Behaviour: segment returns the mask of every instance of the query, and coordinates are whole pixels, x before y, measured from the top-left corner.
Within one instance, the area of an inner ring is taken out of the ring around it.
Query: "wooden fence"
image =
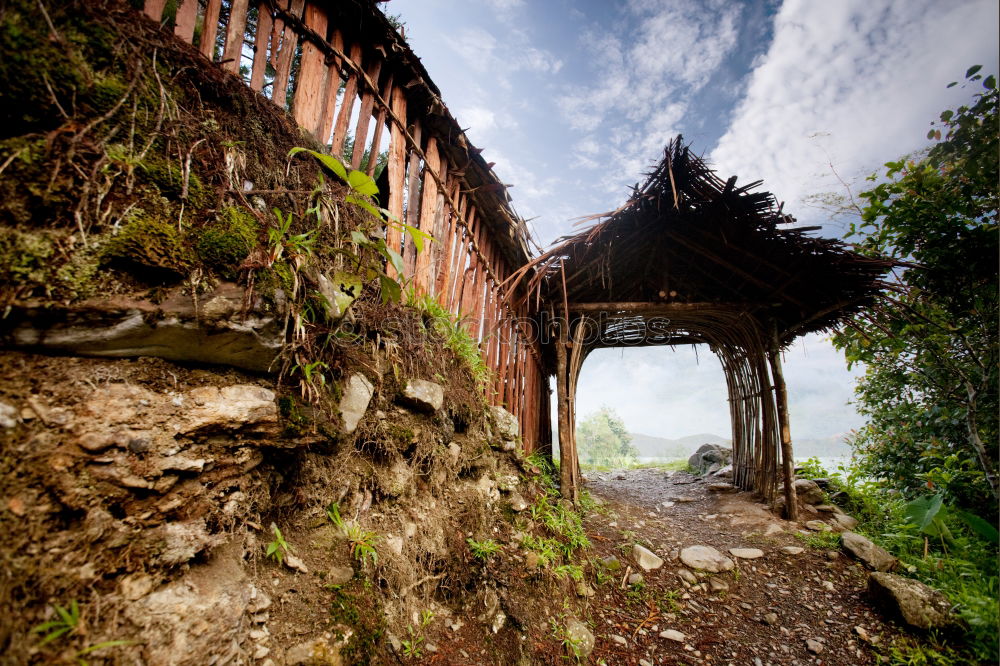
[[[506,190],[446,108],[436,87],[402,37],[369,0],[146,0],[143,13],[173,30],[178,38],[195,45],[201,53],[292,114],[296,122],[329,148],[330,154],[349,156],[350,165],[373,176],[380,153],[388,152],[381,187],[388,190],[386,208],[397,217],[438,240],[419,254],[394,228],[387,231],[387,244],[404,256],[405,276],[418,293],[432,296],[449,311],[462,316],[468,331],[479,341],[481,352],[494,377],[490,401],[507,407],[518,419],[527,453],[551,441],[548,413],[548,382],[543,370],[540,344],[529,322],[528,304],[513,310],[501,298],[500,285],[529,259],[527,226],[512,210]]]

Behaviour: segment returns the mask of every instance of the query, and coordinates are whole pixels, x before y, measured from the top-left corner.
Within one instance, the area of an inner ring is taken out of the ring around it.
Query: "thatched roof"
[[[530,294],[559,313],[568,305],[571,311],[618,313],[620,319],[607,325],[622,329],[620,342],[634,344],[643,319],[657,313],[688,322],[697,311],[750,315],[777,327],[782,345],[799,335],[831,327],[848,314],[865,306],[882,286],[881,278],[892,263],[853,252],[839,241],[806,235],[815,228],[787,228],[795,219],[784,214],[771,193],[756,190],[760,181],[737,187],[735,176],[724,182],[677,138],[666,147],[662,161],[620,209],[590,219],[601,220],[576,234],[563,238],[510,280],[527,282]],[[700,341],[696,324],[665,334],[646,336],[647,344],[670,344]]]

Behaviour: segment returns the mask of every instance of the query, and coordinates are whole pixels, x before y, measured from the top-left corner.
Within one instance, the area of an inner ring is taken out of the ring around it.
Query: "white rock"
[[[804,548],[795,546],[784,546],[779,550],[783,553],[789,555],[798,555],[804,552]]]
[[[283,559],[283,563],[289,568],[293,570],[306,574],[310,572],[302,560],[296,556],[290,553],[286,553]]]
[[[497,434],[500,439],[507,440],[516,440],[520,435],[520,430],[517,418],[507,410],[501,406],[494,406],[491,408],[494,422],[497,428]]]
[[[733,561],[712,547],[703,545],[695,545],[683,549],[680,554],[681,561],[689,567],[716,573],[733,569],[735,565]]]
[[[566,620],[565,627],[565,635],[569,639],[572,651],[576,654],[572,655],[584,660],[588,658],[594,647],[595,643],[595,637],[588,627],[582,622],[575,618],[571,617]]]
[[[440,409],[443,405],[444,395],[443,387],[439,384],[425,380],[419,379],[411,379],[407,383],[403,392],[402,396],[405,402],[419,409],[426,411],[434,412]]]
[[[362,373],[353,373],[345,385],[339,407],[339,411],[344,423],[344,429],[346,433],[353,433],[356,429],[359,422],[368,409],[374,390],[373,384]]]
[[[756,559],[763,557],[764,553],[762,550],[754,548],[730,548],[729,553],[733,556],[742,559]]]
[[[4,428],[8,429],[13,428],[17,425],[19,411],[13,406],[4,402],[0,402],[0,428]]]
[[[658,569],[663,566],[664,560],[645,547],[638,544],[633,545],[632,554],[637,563],[643,570],[648,571]]]
[[[687,638],[685,634],[676,630],[669,629],[664,631],[659,634],[660,637],[665,639],[677,642],[684,642]]]

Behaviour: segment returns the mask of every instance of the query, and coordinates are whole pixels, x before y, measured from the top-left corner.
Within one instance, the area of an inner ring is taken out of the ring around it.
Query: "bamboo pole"
[[[777,414],[781,437],[782,471],[784,486],[785,508],[785,515],[790,520],[798,520],[798,512],[797,495],[794,485],[793,476],[794,472],[793,453],[788,412],[787,397],[787,391],[780,356],[780,348],[776,324],[772,328],[772,337],[768,356],[774,385],[777,407]]]

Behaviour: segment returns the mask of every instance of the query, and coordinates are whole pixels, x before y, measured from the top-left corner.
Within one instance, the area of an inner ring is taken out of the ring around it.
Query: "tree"
[[[627,467],[638,462],[638,452],[631,442],[632,438],[621,419],[614,410],[605,406],[590,415],[577,425],[577,439],[581,465],[618,468]]]
[[[970,105],[943,112],[927,136],[936,142],[920,160],[906,159],[887,163],[883,180],[860,196],[864,202],[860,222],[852,224],[848,236],[861,236],[856,248],[865,253],[889,256],[901,262],[874,307],[852,318],[833,338],[850,363],[863,362],[868,367],[856,390],[859,409],[869,420],[853,441],[867,472],[912,496],[931,488],[961,505],[994,518],[997,512],[998,394],[997,294],[998,220],[998,93],[994,76],[981,77],[978,65],[966,72],[967,85],[983,86]]]

